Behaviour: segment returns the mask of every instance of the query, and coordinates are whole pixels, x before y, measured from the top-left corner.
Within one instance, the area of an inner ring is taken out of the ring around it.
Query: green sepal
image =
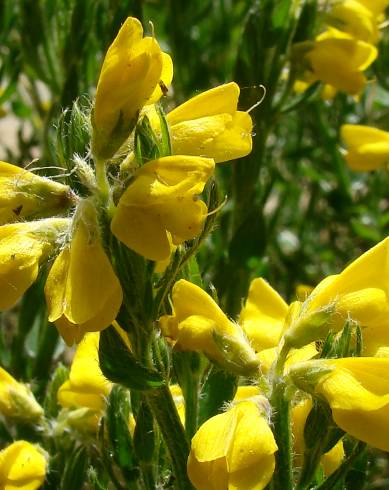
[[[156,433],[153,415],[148,405],[144,402],[142,402],[139,408],[136,418],[136,424],[134,434],[134,446],[135,452],[141,464],[150,463],[152,462],[155,456],[156,442]]]
[[[62,478],[60,484],[60,490],[82,490],[84,487],[86,472],[89,462],[88,454],[86,448],[80,446],[75,448],[66,462]]]
[[[139,362],[128,349],[119,335],[113,327],[109,327],[101,332],[99,344],[99,358],[101,370],[106,377],[113,382],[121,384],[127,388],[137,390],[149,390],[161,387],[165,382],[156,370],[146,367]]]
[[[130,135],[138,122],[139,112],[138,110],[132,119],[125,121],[121,110],[116,125],[110,133],[108,134],[96,126],[94,120],[94,107],[91,112],[91,119],[93,131],[92,134],[92,145],[91,143],[92,153],[97,161],[104,161],[110,159],[118,151],[121,146]]]
[[[57,396],[58,390],[63,383],[68,379],[69,375],[69,369],[60,363],[57,367],[48,386],[46,394],[44,401],[44,410],[47,417],[55,418],[58,414],[61,407],[59,405],[57,400]]]
[[[110,449],[114,460],[121,470],[123,475],[127,482],[131,482],[139,477],[139,471],[137,459],[135,453],[131,435],[129,429],[129,422],[131,410],[130,407],[130,400],[128,391],[119,386],[114,386],[112,389],[108,399],[106,416],[105,417]]]
[[[199,426],[212,416],[222,413],[224,405],[234,399],[238,384],[238,377],[221,370],[214,365],[209,372],[202,387],[199,398],[199,418],[198,422]]]

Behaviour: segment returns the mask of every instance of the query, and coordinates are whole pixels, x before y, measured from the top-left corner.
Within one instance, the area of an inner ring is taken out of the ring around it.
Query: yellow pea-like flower
[[[327,277],[315,288],[303,304],[299,314],[285,332],[285,339],[294,347],[300,347],[326,335],[330,329],[337,331],[341,329],[348,318],[357,321],[362,328],[364,355],[374,355],[378,348],[384,345],[389,345],[389,331],[388,327],[389,303],[389,238],[386,238],[354,261],[339,274]]]
[[[110,46],[105,57],[97,86],[95,103],[92,118],[94,130],[92,146],[93,151],[96,156],[103,159],[110,158],[129,135],[136,123],[140,110],[145,104],[155,102],[163,94],[159,84],[161,79],[165,87],[170,84],[173,74],[173,69],[171,59],[167,54],[163,53],[154,37],[143,37],[143,29],[139,20],[130,16],[125,21],[115,39]]]
[[[8,224],[0,226],[0,310],[8,309],[14,305],[24,293],[35,281],[38,275],[40,265],[49,255],[52,251],[61,235],[65,233],[69,225],[69,219],[63,219],[49,218],[39,221]]]
[[[196,489],[221,490],[261,490],[267,485],[271,478],[275,467],[275,458],[274,453],[278,450],[274,437],[265,417],[257,404],[250,401],[244,401],[234,405],[226,412],[215,416],[206,421],[198,430],[192,440],[190,454],[188,460],[188,475]]]
[[[278,354],[278,345],[281,339],[286,323],[291,321],[291,312],[295,311],[295,307],[297,303],[289,307],[280,295],[262,278],[255,278],[250,284],[248,296],[243,308],[240,313],[239,322],[253,347],[258,353],[258,357],[261,362],[261,368],[262,372],[268,372],[276,359]],[[314,357],[317,353],[315,344],[311,343],[300,349],[292,349],[288,355],[285,366],[286,371],[291,364]]]
[[[293,366],[290,371],[291,378],[299,388],[326,399],[331,408],[334,421],[342,429],[354,437],[384,451],[389,451],[389,427],[388,423],[389,413],[389,358],[356,358],[324,359],[307,361]]]
[[[88,200],[80,205],[74,221],[71,239],[54,261],[47,278],[45,290],[49,321],[54,322],[65,342],[69,345],[80,341],[85,333],[89,331],[100,331],[109,326],[115,319],[122,302],[122,291],[120,283],[105,252],[101,242],[95,207]]]
[[[378,23],[376,17],[370,9],[357,0],[344,0],[334,4],[329,14],[329,20],[332,25],[340,30],[345,32],[362,41],[369,43],[376,44],[379,36],[378,31]]]
[[[356,39],[348,34],[329,27],[327,31],[318,36],[311,46],[307,46],[307,50],[305,54],[305,58],[308,63],[310,68],[309,81],[311,83],[318,80],[350,95],[358,95],[363,89],[367,81],[363,71],[367,69],[373,62],[376,58],[378,53],[376,48],[372,44]]]
[[[0,452],[0,488],[3,490],[14,490],[18,489],[29,490],[35,490],[42,486],[45,479],[47,464],[47,457],[42,449],[24,440],[20,440],[11,444]]]
[[[240,90],[236,83],[232,82],[214,88],[197,95],[168,113],[166,119],[169,125],[172,149],[174,154],[201,156],[212,158],[218,163],[236,159],[248,155],[252,148],[252,121],[248,112],[238,111],[237,107]],[[149,118],[152,126],[156,133],[160,132],[160,122],[154,106],[147,106],[145,112]]]
[[[36,400],[33,394],[28,386],[15,380],[7,371],[0,367],[0,412],[7,417],[15,418],[26,421],[33,421],[39,419],[43,414],[43,410]]]
[[[384,167],[389,164],[389,132],[377,129],[377,128],[360,125],[356,125],[346,124],[341,127],[341,137],[347,147],[347,152],[345,156],[346,161],[350,168],[356,171],[369,171]]]
[[[243,308],[240,313],[239,322],[249,338],[253,346],[258,352],[278,345],[281,335],[284,323],[288,310],[288,306],[281,296],[262,278],[256,278],[250,284],[248,296]]]
[[[55,214],[68,208],[74,200],[74,196],[68,186],[53,181],[47,178],[36,175],[20,167],[4,162],[0,161],[0,225],[32,218],[36,219]]]
[[[100,369],[98,353],[99,340],[100,332],[91,332],[86,334],[78,345],[72,362],[68,380],[63,383],[59,389],[57,395],[59,404],[65,408],[89,408],[97,412],[101,411],[105,406],[105,400],[111,389],[111,383],[105,378]]]
[[[177,245],[188,239],[192,239],[200,233],[207,215],[207,206],[199,197],[204,188],[206,182],[214,171],[214,163],[212,159],[189,156],[168,156],[147,163],[137,171],[132,182],[121,197],[115,214],[111,223],[112,233],[129,248],[149,259],[156,261],[168,258],[171,250],[171,244]]]
[[[183,279],[175,284],[172,292],[173,314],[161,317],[159,322],[163,335],[172,341],[176,350],[187,351],[199,351],[228,369],[249,373],[258,368],[258,360],[243,331],[239,325],[230,321],[212,298],[199,287]]]
[[[358,0],[358,4],[359,3],[371,11],[373,15],[378,16],[379,16],[384,13],[384,11],[389,4],[389,0]]]

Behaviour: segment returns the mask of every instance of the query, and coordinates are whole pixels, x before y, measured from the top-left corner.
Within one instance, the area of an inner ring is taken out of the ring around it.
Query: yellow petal
[[[172,156],[158,159],[148,163],[139,169],[134,180],[121,197],[115,214],[111,223],[111,230],[116,237],[136,252],[152,260],[163,260],[169,257],[171,248],[169,234],[173,235],[172,240],[175,246],[185,240],[193,238],[200,233],[207,214],[206,205],[197,197],[203,190],[204,186],[214,169],[214,163],[212,159],[189,156]]]
[[[57,219],[48,219],[29,223],[23,223],[11,224],[0,226],[0,309],[7,309],[14,305],[17,301],[34,282],[37,277],[40,263],[48,255],[60,233],[63,233],[68,224],[68,220]]]
[[[234,81],[226,84],[219,86],[204,92],[190,99],[176,108],[167,115],[167,120],[170,125],[174,125],[187,120],[192,120],[209,116],[212,116],[223,113],[233,114],[237,111],[237,106],[240,90],[238,86]]]
[[[343,446],[343,442],[341,439],[333,448],[322,456],[321,462],[325,476],[328,477],[338,469],[341,464],[343,460],[345,455]]]
[[[332,29],[318,37],[313,49],[305,55],[310,62],[312,71],[316,77],[318,79],[352,95],[358,94],[362,89],[366,83],[366,79],[362,72],[374,61],[377,56],[377,49],[372,45],[355,39],[336,30]]]
[[[162,55],[162,69],[160,77],[160,81],[162,81],[164,87],[168,88],[172,82],[173,76],[173,63],[171,58],[168,54],[163,52]],[[157,102],[164,94],[161,89],[160,82],[156,87],[154,91],[149,98],[146,103],[149,104],[153,104]]]
[[[158,90],[154,93],[161,79],[164,62],[168,65],[156,40],[151,37],[142,38],[143,30],[140,21],[130,16],[122,26],[117,36],[109,48],[104,60],[97,87],[94,109],[92,114],[94,131],[92,145],[93,152],[100,158],[110,158],[128,136],[136,123],[140,110],[148,101],[151,97],[156,98]],[[163,77],[167,76],[166,69]]]
[[[357,0],[343,0],[343,1],[333,6],[329,15],[329,19],[332,25],[360,40],[375,44],[378,40],[378,30],[377,21],[370,10]]]
[[[255,349],[258,351],[276,346],[278,344],[282,328],[288,309],[288,307],[284,300],[278,294],[266,281],[261,278],[257,278],[252,281],[250,285],[248,297],[244,306],[240,314],[240,322],[243,328]]]
[[[45,293],[49,316],[49,321],[58,323],[61,330],[65,329],[68,322],[76,326],[80,330],[74,339],[76,332],[64,336],[66,341],[79,340],[80,336],[87,331],[99,331],[109,326],[116,317],[122,301],[122,292],[120,284],[104,251],[93,225],[80,219],[77,224],[71,242],[60,254],[55,261],[49,273],[45,287]],[[96,305],[96,298],[100,299]]]
[[[42,485],[45,478],[47,462],[42,452],[33,445],[23,440],[18,440],[0,452],[0,481],[6,490],[21,488],[31,490],[37,489]]]
[[[199,429],[192,440],[191,452],[188,462],[188,475],[196,488],[229,489],[243,490],[256,489],[261,490],[267,485],[273,473],[275,464],[274,453],[277,449],[273,435],[259,409],[255,403],[248,401],[238,403],[230,408],[227,412],[213,417],[205,422]]]

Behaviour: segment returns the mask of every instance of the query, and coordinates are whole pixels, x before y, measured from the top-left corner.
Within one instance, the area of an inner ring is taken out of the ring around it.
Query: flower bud
[[[20,167],[4,162],[0,161],[0,225],[26,219],[35,219],[53,215],[64,211],[74,203],[75,197],[68,185],[61,184],[47,178],[36,175]]]
[[[161,79],[165,86],[170,84],[173,72],[172,63],[170,57],[162,52],[156,40],[152,37],[143,37],[142,25],[137,18],[129,17],[124,23],[106,54],[101,71],[96,92],[96,98],[92,116],[93,131],[92,148],[94,155],[99,159],[106,159],[111,157],[130,134],[136,124],[140,110],[146,103],[155,102],[163,94],[159,85]]]
[[[13,418],[27,422],[31,422],[41,418],[43,414],[43,410],[36,400],[33,394],[28,386],[15,380],[10,374],[0,367],[0,412],[7,417]]]

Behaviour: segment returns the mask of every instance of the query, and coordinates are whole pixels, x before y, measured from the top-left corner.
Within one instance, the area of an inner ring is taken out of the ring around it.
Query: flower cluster
[[[228,319],[212,299],[197,286],[180,279],[173,288],[172,299],[173,315],[160,317],[160,326],[163,334],[172,341],[176,350],[193,350],[203,352],[214,362],[233,372],[252,376],[256,358],[257,366],[268,381],[261,380],[260,387],[251,386],[227,411],[208,420],[200,427],[192,441],[192,448],[188,463],[189,476],[196,488],[219,488],[219,482],[224,481],[220,488],[264,488],[271,477],[277,447],[268,420],[276,416],[269,407],[275,403],[280,378],[296,390],[296,398],[291,400],[295,451],[300,466],[304,458],[311,457],[305,453],[304,427],[315,403],[328,403],[334,423],[346,433],[374,447],[389,451],[385,420],[387,416],[389,389],[387,374],[389,362],[386,356],[389,341],[387,325],[389,306],[389,286],[387,270],[389,262],[389,237],[357,259],[339,274],[327,277],[304,299],[288,306],[275,290],[261,278],[254,279],[250,285],[249,294],[236,323]],[[336,351],[324,355],[320,345],[329,335],[334,336],[332,347],[340,345],[344,329],[350,325],[360,330],[362,349],[356,358]],[[335,471],[344,457],[342,441],[339,437],[319,454],[326,475]],[[261,393],[259,402],[252,399]]]
[[[379,25],[387,2],[366,2],[362,0],[339,0],[331,3],[331,7],[327,15],[327,29],[318,35],[313,42],[308,41],[296,45],[296,53],[302,54],[304,61],[304,70],[301,78],[296,85],[296,90],[303,91],[311,84],[320,81],[324,84],[322,94],[323,98],[332,98],[338,90],[353,95],[359,95],[366,85],[367,79],[363,72],[373,63],[377,56],[377,50],[375,46],[379,39]]]
[[[0,184],[2,192],[0,203],[0,264],[1,310],[12,307],[37,278],[40,270],[48,271],[45,290],[49,321],[54,323],[67,344],[81,341],[85,333],[103,330],[115,320],[123,300],[122,286],[115,272],[110,255],[109,245],[115,237],[132,250],[149,260],[160,261],[169,259],[172,248],[199,235],[207,217],[207,206],[201,199],[201,194],[214,171],[215,163],[242,157],[251,151],[252,122],[248,113],[237,110],[239,87],[234,83],[226,84],[199,95],[170,112],[166,119],[171,131],[172,155],[163,154],[151,161],[138,161],[131,150],[122,165],[123,182],[110,181],[107,171],[108,160],[124,147],[130,147],[139,117],[148,119],[157,139],[161,137],[161,127],[154,105],[166,91],[171,82],[173,74],[172,60],[161,48],[154,37],[143,37],[142,25],[136,18],[128,17],[107,52],[102,66],[91,116],[93,130],[91,140],[94,168],[86,161],[80,160],[74,169],[79,179],[88,191],[87,195],[80,196],[68,186],[0,161]]]

